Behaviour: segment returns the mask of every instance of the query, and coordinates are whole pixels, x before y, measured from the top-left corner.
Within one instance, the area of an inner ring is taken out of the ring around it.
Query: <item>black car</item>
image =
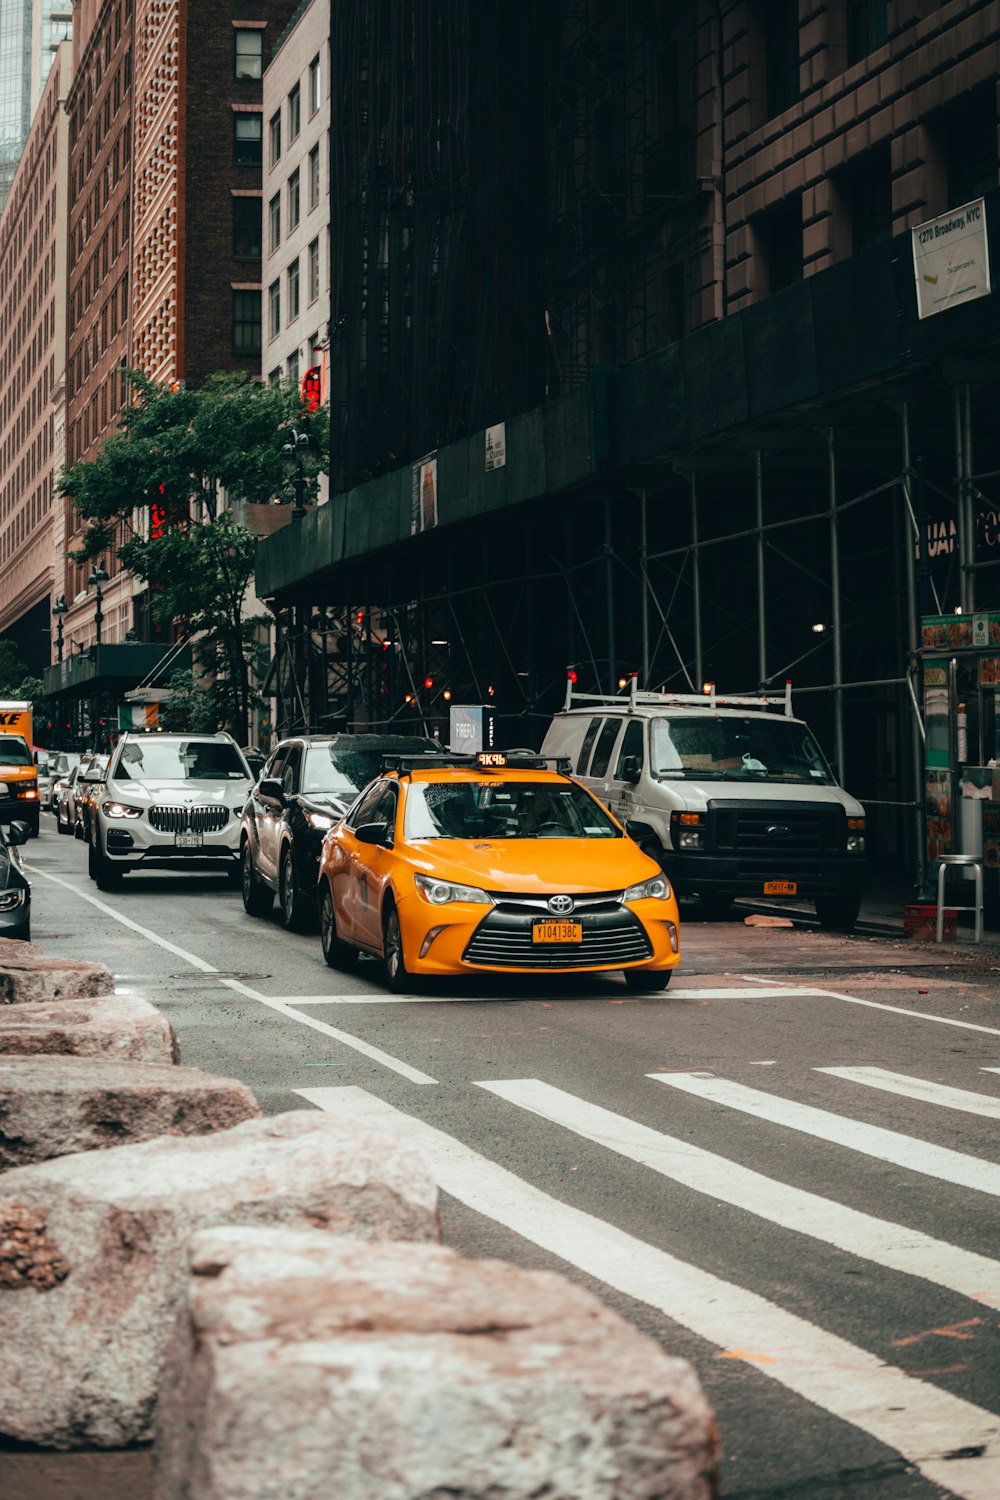
[[[246,803],[241,818],[240,853],[244,909],[252,916],[265,916],[278,893],[283,924],[293,930],[314,920],[320,851],[324,835],[352,805],[361,791],[378,775],[384,754],[441,752],[439,741],[416,736],[344,733],[296,736],[282,741],[272,753]]]
[[[0,824],[0,937],[30,941],[31,887],[26,875],[18,846],[26,842],[31,832],[28,822],[15,819],[6,829]]]

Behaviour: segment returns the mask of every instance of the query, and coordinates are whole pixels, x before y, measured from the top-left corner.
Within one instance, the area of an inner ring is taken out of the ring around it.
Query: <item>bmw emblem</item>
[[[568,895],[557,895],[550,898],[547,903],[549,911],[554,915],[564,916],[569,914],[574,910],[575,904],[573,898]]]

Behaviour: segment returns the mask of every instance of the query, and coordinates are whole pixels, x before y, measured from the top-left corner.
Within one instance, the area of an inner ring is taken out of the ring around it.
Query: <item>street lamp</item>
[[[292,429],[289,440],[285,442],[281,449],[281,458],[288,473],[293,475],[292,484],[295,494],[295,502],[292,514],[292,520],[301,521],[305,513],[303,496],[307,482],[303,472],[303,456],[311,450],[312,440],[309,432]]]
[[[60,665],[63,660],[63,616],[69,611],[64,595],[60,594],[54,602],[51,613],[57,619],[57,661]]]
[[[101,645],[101,627],[103,618],[102,605],[102,585],[109,581],[109,575],[104,568],[102,561],[95,565],[87,581],[87,585],[95,589],[96,608],[95,613],[96,646]]]

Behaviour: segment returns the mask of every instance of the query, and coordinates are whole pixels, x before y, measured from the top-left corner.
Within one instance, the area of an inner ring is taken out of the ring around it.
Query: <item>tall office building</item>
[[[6,202],[28,134],[33,113],[39,102],[59,43],[69,38],[72,32],[71,0],[0,0],[0,212]]]

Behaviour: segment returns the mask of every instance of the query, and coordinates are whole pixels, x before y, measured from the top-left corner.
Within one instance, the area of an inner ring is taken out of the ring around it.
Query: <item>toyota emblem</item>
[[[556,895],[549,899],[547,905],[550,912],[554,915],[558,915],[562,916],[570,914],[574,909],[575,904],[573,898],[568,895]]]

